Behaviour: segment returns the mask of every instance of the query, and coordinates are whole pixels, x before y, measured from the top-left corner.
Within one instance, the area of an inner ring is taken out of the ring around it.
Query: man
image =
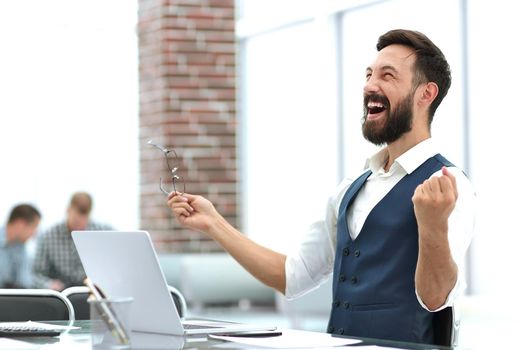
[[[34,206],[27,204],[21,204],[14,207],[10,212],[7,223],[4,227],[0,227],[0,288],[30,288],[32,283],[30,260],[26,250],[26,243],[36,232],[41,219],[41,214]]]
[[[78,285],[82,285],[86,275],[70,233],[75,230],[111,230],[111,227],[91,221],[89,216],[92,208],[92,198],[87,192],[77,192],[72,195],[67,212],[66,220],[51,227],[38,239],[33,268],[35,284],[38,288],[48,288],[60,291],[70,286]]]
[[[321,284],[333,272],[333,300],[328,332],[355,336],[427,343],[433,343],[432,313],[451,305],[464,286],[462,279],[462,262],[473,233],[475,195],[470,183],[463,173],[438,153],[431,138],[430,127],[435,111],[447,93],[451,83],[449,66],[442,52],[422,33],[404,30],[394,30],[381,35],[377,44],[378,53],[375,60],[365,71],[363,136],[375,145],[387,145],[369,159],[367,169],[353,181],[345,180],[328,203],[324,222],[314,223],[296,253],[286,256],[263,247],[252,241],[228,224],[209,201],[199,196],[173,193],[168,197],[168,204],[182,225],[208,234],[220,244],[255,277],[289,297],[299,296]]]

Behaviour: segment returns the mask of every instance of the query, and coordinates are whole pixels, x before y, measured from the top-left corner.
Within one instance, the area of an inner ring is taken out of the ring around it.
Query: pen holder
[[[91,329],[92,339],[92,345],[94,349],[128,349],[131,347],[130,340],[131,335],[130,322],[130,315],[133,298],[129,297],[125,298],[89,299],[90,307],[90,317],[92,325]]]

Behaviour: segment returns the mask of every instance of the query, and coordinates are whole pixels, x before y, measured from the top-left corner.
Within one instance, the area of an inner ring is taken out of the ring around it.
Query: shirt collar
[[[411,173],[421,165],[425,161],[429,158],[437,154],[436,146],[434,142],[431,138],[429,138],[417,144],[397,158],[392,166],[393,168],[396,165],[404,169],[408,175]],[[383,171],[385,163],[388,157],[388,152],[386,147],[385,147],[373,155],[368,159],[366,167],[371,169],[373,173],[379,173]]]

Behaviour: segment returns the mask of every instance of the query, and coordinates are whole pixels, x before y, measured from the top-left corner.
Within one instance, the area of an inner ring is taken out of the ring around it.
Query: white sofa
[[[271,306],[275,304],[274,291],[257,280],[241,267],[232,257],[225,253],[183,253],[179,254],[159,254],[159,260],[168,284],[178,288],[184,295],[189,306],[195,308],[200,308],[213,305],[230,306],[257,304]]]

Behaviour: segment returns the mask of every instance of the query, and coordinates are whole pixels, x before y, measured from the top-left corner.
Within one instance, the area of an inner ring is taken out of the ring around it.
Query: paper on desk
[[[360,346],[355,350],[382,350],[386,349],[395,350],[400,350],[399,348],[387,347],[375,345],[369,345],[365,346]]]
[[[64,330],[80,329],[80,327],[72,326],[55,325],[55,324],[44,323],[31,321],[28,321],[24,322],[0,322],[0,326],[3,327],[30,327],[41,328],[49,330],[66,331]]]
[[[271,348],[314,348],[331,347],[349,345],[359,343],[360,340],[332,337],[330,334],[295,330],[282,330],[282,336],[264,337],[241,337],[237,336],[233,337],[214,335],[210,334],[209,337],[211,338],[249,345]]]
[[[27,342],[19,340],[7,338],[1,338],[0,336],[0,349],[8,349],[13,350],[22,349],[26,350],[35,349],[39,349],[39,344],[31,344]]]

